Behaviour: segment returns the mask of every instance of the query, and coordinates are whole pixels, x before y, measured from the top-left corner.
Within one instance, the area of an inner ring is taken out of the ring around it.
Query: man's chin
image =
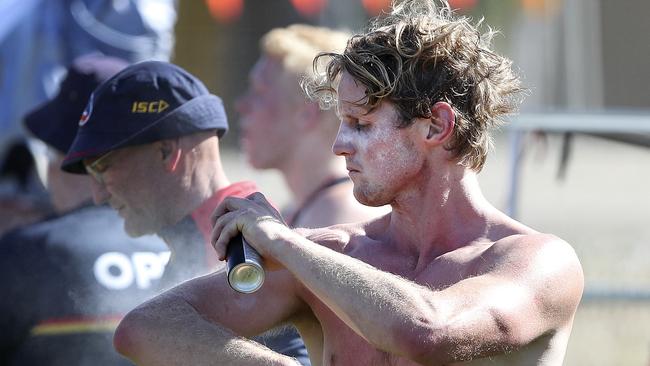
[[[384,200],[380,199],[379,195],[373,195],[366,192],[362,192],[356,189],[353,192],[355,198],[360,204],[371,207],[380,207],[385,205],[388,203]]]
[[[137,238],[145,235],[152,234],[151,230],[145,230],[144,228],[136,226],[130,225],[125,221],[124,225],[124,229],[128,236],[132,237],[133,238]]]
[[[356,192],[354,195],[357,202],[365,206],[369,206],[372,207],[371,202],[368,200],[367,200],[366,196],[361,195],[357,195]]]

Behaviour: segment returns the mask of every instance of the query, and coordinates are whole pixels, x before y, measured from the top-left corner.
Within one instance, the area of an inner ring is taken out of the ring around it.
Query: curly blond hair
[[[447,2],[442,1],[436,6],[432,0],[409,0],[393,3],[392,13],[372,21],[367,32],[353,36],[342,53],[321,53],[313,61],[314,76],[301,84],[307,95],[326,109],[335,105],[337,101],[335,83],[343,72],[347,72],[367,89],[366,96],[359,104],[371,110],[377,106],[385,99],[394,104],[401,118],[398,127],[402,128],[411,125],[415,118],[431,118],[431,108],[436,102],[443,101],[449,103],[457,115],[452,139],[446,147],[461,164],[477,171],[482,169],[491,145],[489,129],[500,124],[504,115],[515,112],[520,101],[521,90],[519,78],[512,69],[512,64],[510,60],[493,52],[490,48],[491,40],[495,32],[490,29],[483,33],[479,31],[481,24],[472,25],[466,17],[455,17]]]

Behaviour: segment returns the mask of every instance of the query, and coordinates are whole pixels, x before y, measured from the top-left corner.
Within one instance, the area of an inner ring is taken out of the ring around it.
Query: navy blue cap
[[[24,118],[24,124],[28,131],[36,137],[63,154],[68,151],[76,135],[79,117],[84,109],[92,92],[102,82],[128,66],[127,62],[121,59],[94,54],[79,57],[74,61],[73,65],[69,67],[66,76],[59,86],[59,90],[56,96],[40,105],[28,113]]]
[[[221,99],[210,93],[200,80],[178,66],[166,62],[154,61],[145,61],[130,66],[102,84],[93,92],[87,105],[81,116],[76,137],[62,164],[62,169],[72,173],[86,174],[82,159],[100,156],[110,151],[129,146],[140,145],[200,132],[213,130],[220,137],[228,130],[227,118]]]

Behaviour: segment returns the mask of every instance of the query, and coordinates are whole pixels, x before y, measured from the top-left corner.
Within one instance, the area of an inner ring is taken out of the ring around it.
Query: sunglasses
[[[109,167],[107,158],[116,151],[114,150],[108,152],[101,156],[90,164],[85,164],[85,168],[88,174],[92,176],[99,184],[104,184],[103,174]]]

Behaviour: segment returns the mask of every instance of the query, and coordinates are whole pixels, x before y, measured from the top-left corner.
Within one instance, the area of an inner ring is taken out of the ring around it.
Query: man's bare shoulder
[[[384,217],[379,217],[368,221],[335,225],[323,228],[318,228],[312,229],[302,228],[294,229],[296,232],[314,242],[340,252],[346,251],[346,248],[357,243],[359,238],[366,238],[370,232],[374,231],[377,226],[381,226],[380,221],[384,220]]]
[[[491,267],[503,265],[505,269],[514,270],[525,268],[539,269],[546,271],[563,268],[576,269],[581,268],[577,255],[570,244],[555,235],[535,232],[529,232],[527,233],[515,234],[506,236],[498,239],[485,251],[483,259],[493,259]]]
[[[570,244],[554,235],[541,233],[527,233],[507,236],[496,241],[481,256],[482,268],[477,272],[491,275],[506,281],[510,280],[518,285],[529,289],[537,300],[539,306],[550,312],[562,313],[566,316],[572,315],[581,298],[584,285],[584,277],[581,265],[576,253]]]
[[[478,243],[486,243],[486,249],[481,255],[481,260],[487,268],[510,271],[520,271],[526,269],[533,271],[546,270],[558,270],[564,268],[570,270],[581,270],[581,266],[573,247],[566,241],[554,235],[537,231],[503,214],[500,214],[492,217],[493,224],[487,232],[485,238]]]

